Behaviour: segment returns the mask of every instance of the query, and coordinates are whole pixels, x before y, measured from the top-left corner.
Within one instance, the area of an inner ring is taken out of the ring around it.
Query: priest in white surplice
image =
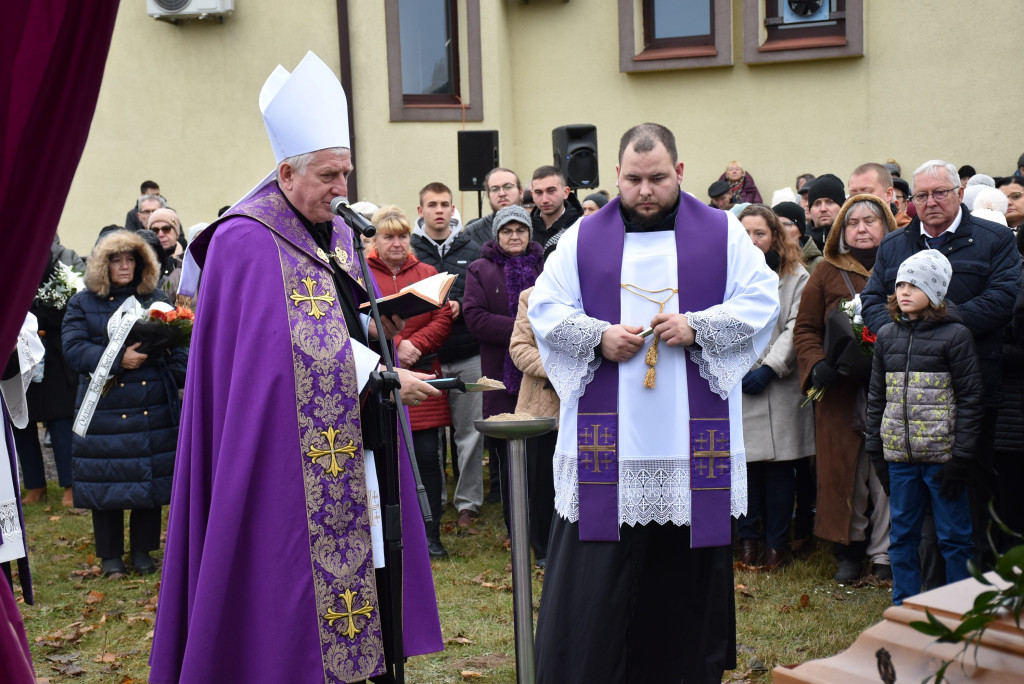
[[[560,427],[554,465],[557,514],[553,527],[537,632],[538,682],[719,682],[724,670],[735,667],[735,627],[730,518],[746,512],[746,482],[740,381],[766,347],[778,312],[778,280],[733,214],[711,208],[679,190],[683,171],[671,131],[657,124],[642,124],[627,131],[620,144],[617,184],[621,196],[568,230],[547,262],[529,302],[529,315],[549,379],[561,398]]]

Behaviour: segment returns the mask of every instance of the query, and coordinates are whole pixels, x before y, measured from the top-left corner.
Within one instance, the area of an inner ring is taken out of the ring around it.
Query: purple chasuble
[[[385,668],[380,612],[369,528],[370,515],[380,515],[367,495],[356,379],[350,340],[328,260],[333,259],[350,278],[357,301],[367,299],[349,229],[338,221],[332,238],[333,255],[318,248],[273,182],[242,203],[195,242],[194,255],[203,268],[183,409],[159,608],[151,662],[153,682],[204,681],[299,681],[352,682],[376,675]],[[423,528],[404,443],[400,455],[404,560],[403,626],[406,656],[443,649]]]
[[[618,365],[604,359],[579,402],[577,422],[577,460],[580,540],[587,541],[617,541],[619,537],[618,494]],[[729,402],[715,394],[687,354],[683,354],[687,375],[690,433],[691,547],[717,546],[730,543],[730,495]],[[675,223],[679,312],[702,311],[723,302],[725,296],[728,256],[726,214],[711,208],[682,192]],[[581,222],[576,258],[584,309],[588,316],[614,324],[621,320],[621,269],[626,231],[619,210],[619,198],[614,198],[605,208]]]

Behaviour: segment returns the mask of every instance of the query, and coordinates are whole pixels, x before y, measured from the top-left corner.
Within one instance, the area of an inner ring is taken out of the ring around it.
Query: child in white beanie
[[[980,433],[984,404],[982,375],[971,331],[962,325],[954,307],[943,301],[953,272],[948,259],[936,250],[924,249],[905,260],[899,268],[894,295],[889,296],[889,311],[894,320],[877,333],[868,399],[866,451],[889,498],[891,521],[889,554],[893,573],[893,603],[897,605],[922,590],[918,554],[923,516],[930,499],[940,548],[945,559],[947,584],[968,577],[967,562],[973,555],[972,526],[965,487],[975,470],[974,451]]]

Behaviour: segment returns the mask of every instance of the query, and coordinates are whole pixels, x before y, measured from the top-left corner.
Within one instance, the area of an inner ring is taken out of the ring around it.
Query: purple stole
[[[233,208],[232,215],[243,215],[263,223],[272,231],[279,250],[282,278],[282,298],[277,302],[267,302],[267,306],[284,306],[291,331],[296,397],[296,451],[290,456],[302,470],[305,493],[310,556],[307,560],[313,575],[315,610],[326,682],[365,680],[384,671],[385,659],[373,561],[370,516],[381,514],[368,500],[361,433],[358,388],[349,335],[332,276],[331,258],[352,278],[358,301],[366,296],[357,258],[352,249],[352,232],[346,229],[334,231],[335,251],[330,256],[318,247],[273,182]]]
[[[618,365],[606,360],[602,362],[579,402],[577,423],[579,520],[579,533],[581,541],[617,541],[619,537],[618,495]],[[731,543],[731,487],[728,401],[711,391],[708,381],[701,376],[697,365],[684,353],[687,376],[690,438],[691,547],[721,546]],[[679,311],[701,311],[722,303],[725,297],[728,253],[726,215],[682,192],[675,225]],[[581,223],[577,251],[578,270],[584,310],[588,316],[615,324],[621,321],[621,270],[625,232],[619,209],[618,197]],[[648,391],[638,385],[637,391]]]

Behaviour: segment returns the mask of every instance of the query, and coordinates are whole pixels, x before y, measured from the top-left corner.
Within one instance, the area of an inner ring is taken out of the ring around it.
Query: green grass
[[[37,605],[21,605],[38,677],[54,682],[115,683],[146,682],[159,575],[112,580],[100,577],[95,564],[90,514],[72,514],[58,504],[62,491],[51,483],[49,502],[25,507]],[[812,556],[774,574],[736,571],[739,668],[725,677],[727,681],[770,682],[773,667],[832,655],[848,647],[862,630],[880,620],[882,612],[891,602],[887,587],[841,588],[830,579],[835,567],[826,544],[821,544]],[[516,682],[510,556],[502,546],[504,531],[499,504],[486,504],[475,534],[454,531],[454,512],[449,509],[443,520],[443,540],[451,556],[432,565],[446,651],[412,659],[407,664],[407,682]],[[541,572],[534,571],[533,598],[535,610],[543,587]]]

